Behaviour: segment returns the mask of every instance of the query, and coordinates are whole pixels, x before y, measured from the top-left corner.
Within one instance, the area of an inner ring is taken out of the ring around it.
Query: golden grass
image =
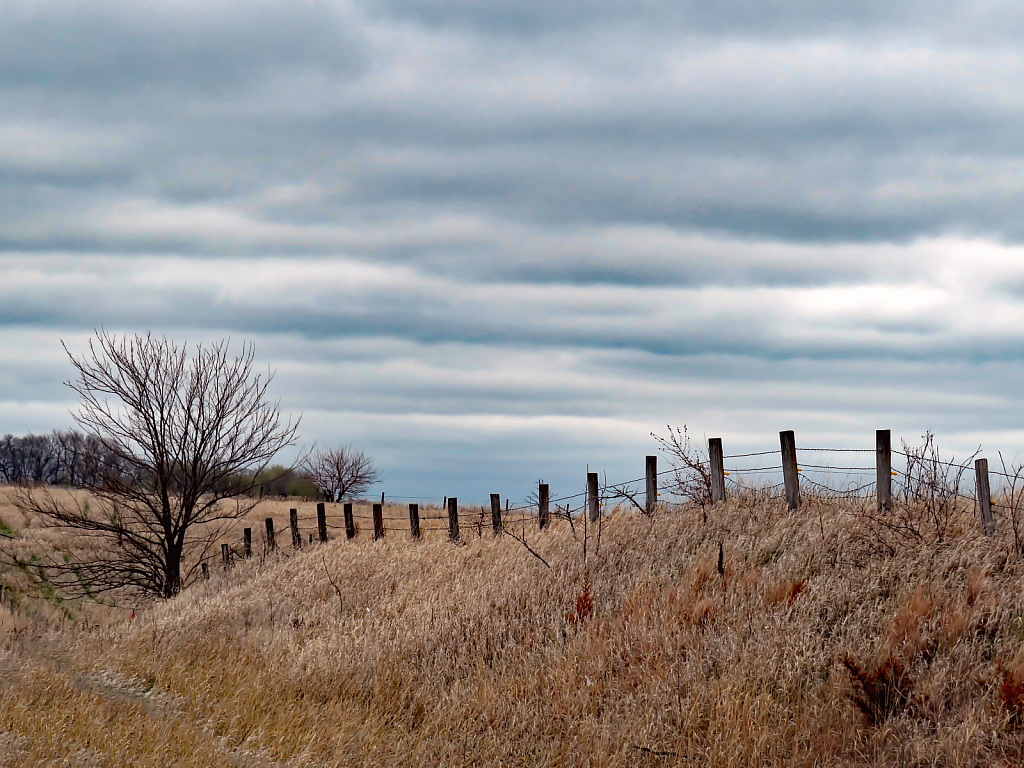
[[[869,553],[855,503],[810,502],[796,515],[779,503],[738,500],[713,509],[704,525],[700,511],[682,509],[649,518],[613,513],[585,564],[565,522],[529,539],[551,570],[512,540],[472,534],[458,547],[436,535],[418,544],[395,532],[383,541],[340,539],[251,561],[139,614],[134,621],[74,635],[66,628],[77,675],[121,680],[136,698],[81,700],[44,670],[3,691],[1,730],[20,749],[90,749],[105,759],[143,765],[150,757],[130,757],[116,737],[99,737],[110,706],[169,764],[242,764],[406,766],[622,766],[685,765],[746,766],[1019,765],[1024,759],[1024,567],[1006,537],[981,537],[970,509],[962,512],[947,543],[883,557]],[[141,704],[156,694],[174,702],[173,713],[150,712]],[[12,654],[21,660],[31,644],[11,642]],[[719,542],[724,543],[724,573],[717,572]],[[589,590],[594,614],[581,609]]]
[[[0,737],[0,764],[7,766],[132,766],[162,768],[169,765],[204,767],[240,765],[239,757],[193,725],[168,718],[154,718],[142,704],[123,697],[81,689],[65,674],[55,671],[45,664],[18,658],[16,669],[12,660],[4,659],[10,663],[0,665],[7,679],[0,689],[0,728],[7,738]]]

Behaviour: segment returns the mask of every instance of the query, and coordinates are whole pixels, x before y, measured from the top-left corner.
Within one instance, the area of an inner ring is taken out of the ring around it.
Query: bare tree
[[[80,463],[89,468],[80,478],[88,497],[22,488],[15,499],[21,510],[40,516],[45,524],[75,533],[76,550],[44,563],[51,582],[92,594],[122,587],[165,598],[177,594],[195,575],[228,521],[246,515],[259,501],[251,496],[257,476],[281,449],[295,442],[299,420],[282,420],[278,404],[267,400],[267,388],[274,375],[253,373],[254,346],[245,344],[237,357],[230,354],[228,341],[196,346],[191,356],[188,347],[149,334],[119,337],[100,331],[83,356],[68,354],[78,376],[67,384],[82,400],[73,417],[85,435],[78,448],[89,453]]]
[[[378,480],[378,473],[371,460],[364,452],[351,446],[346,446],[338,448],[321,450],[312,454],[303,464],[304,472],[329,501],[338,501],[360,495]]]

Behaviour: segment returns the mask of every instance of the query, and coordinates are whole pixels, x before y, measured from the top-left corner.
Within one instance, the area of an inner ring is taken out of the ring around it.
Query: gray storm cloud
[[[1024,445],[1018,410],[1024,311],[1022,108],[1024,14],[1011,4],[762,2],[587,3],[394,1],[375,3],[53,3],[18,0],[0,10],[0,432],[64,426],[68,406],[59,339],[82,344],[91,329],[148,330],[195,340],[225,335],[256,340],[261,356],[278,368],[281,401],[306,417],[310,439],[358,441],[390,461],[389,482],[442,491],[449,475],[482,496],[506,467],[521,490],[540,475],[570,484],[588,461],[628,471],[667,420],[717,432],[757,447],[784,426],[839,440],[865,439],[876,426],[946,432],[955,447],[983,441],[1012,452]]]

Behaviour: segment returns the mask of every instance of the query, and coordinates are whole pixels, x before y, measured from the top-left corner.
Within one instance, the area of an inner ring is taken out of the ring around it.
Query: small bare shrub
[[[923,435],[923,443],[919,446],[910,446],[903,442],[903,454],[907,460],[906,469],[894,490],[892,510],[877,512],[871,504],[863,506],[857,514],[865,523],[862,540],[873,553],[892,556],[909,547],[931,547],[946,541],[949,536],[954,518],[964,513],[964,501],[970,498],[962,489],[978,451],[960,462],[942,459],[931,432]]]
[[[1000,453],[1000,461],[1006,482],[1006,486],[1003,492],[1000,506],[1006,510],[1013,536],[1015,552],[1019,555],[1024,555],[1024,465],[1016,464],[1008,466]]]
[[[666,455],[673,470],[671,478],[665,486],[667,491],[689,502],[706,509],[712,504],[710,462],[705,449],[694,444],[689,438],[686,425],[680,428],[667,425],[668,435],[664,437],[651,433]]]

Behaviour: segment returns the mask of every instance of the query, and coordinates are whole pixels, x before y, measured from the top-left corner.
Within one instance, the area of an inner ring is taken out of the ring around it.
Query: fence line
[[[889,430],[876,430],[876,448],[798,447],[793,431],[780,431],[780,448],[725,455],[721,438],[710,438],[708,448],[709,461],[699,457],[694,461],[703,468],[701,482],[707,482],[708,503],[715,505],[727,499],[728,491],[753,490],[785,498],[791,510],[799,509],[801,483],[825,497],[869,500],[874,493],[880,514],[892,509],[892,478],[900,479],[904,496],[910,493],[911,484],[976,505],[982,530],[991,537],[995,531],[995,518],[1007,519],[1002,509],[1016,515],[1024,510],[1024,491],[1016,498],[1016,480],[1020,480],[1024,489],[1024,471],[1013,474],[988,469],[988,460],[974,455],[960,463],[893,449]],[[396,530],[406,530],[416,539],[426,531],[447,531],[450,539],[458,542],[465,527],[481,535],[488,525],[497,537],[508,527],[536,524],[539,531],[547,528],[552,521],[585,514],[596,523],[608,501],[629,501],[642,512],[652,513],[658,504],[658,479],[670,474],[676,482],[695,467],[674,466],[658,471],[656,456],[647,456],[644,476],[627,481],[601,483],[597,473],[588,473],[586,491],[550,498],[548,484],[539,484],[536,499],[513,507],[507,499],[503,509],[498,494],[491,494],[490,515],[485,504],[460,509],[456,497],[446,497],[442,503],[420,515],[418,503],[409,503],[409,517],[383,513],[384,494],[379,503],[359,503],[370,508],[370,514],[356,513],[352,502],[343,503],[343,516],[334,508],[329,515],[324,503],[318,503],[316,517],[299,516],[297,508],[289,510],[288,532],[294,549],[302,549],[301,526],[315,524],[319,541],[328,541],[330,531],[345,531],[348,540],[364,532],[354,521],[369,521],[366,527],[377,540]],[[876,467],[814,464],[797,461],[802,453],[875,453]],[[200,560],[204,576],[208,578],[208,562],[220,557],[228,569],[234,556],[252,556],[252,528],[244,528],[242,548],[235,542],[222,544],[220,553],[214,552]],[[876,480],[843,489],[829,486],[820,476],[838,472],[862,475],[875,472]],[[766,466],[725,467],[724,460],[778,455],[783,462]],[[781,472],[782,482],[756,486],[747,485],[729,476]],[[991,497],[990,474],[1010,481],[1010,506]],[[276,530],[273,516],[266,519],[263,545],[267,550],[279,547],[278,537],[287,534],[284,526]],[[974,495],[960,492],[959,479],[971,470],[970,460],[974,460]],[[936,477],[938,466],[956,470],[956,487],[948,487],[949,477]],[[436,497],[394,496],[390,499],[436,501]],[[892,455],[905,459],[906,470],[892,467]],[[388,524],[408,522],[408,529]],[[645,493],[643,506],[635,497]],[[582,498],[580,505],[564,503]],[[311,543],[315,536],[306,528]]]

